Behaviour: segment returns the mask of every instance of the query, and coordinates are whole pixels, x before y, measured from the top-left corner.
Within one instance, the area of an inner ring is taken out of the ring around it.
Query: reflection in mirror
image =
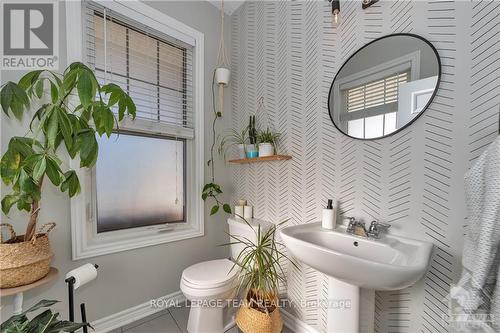
[[[439,83],[440,73],[440,61],[436,50],[428,41],[418,36],[409,34],[395,34],[380,38],[364,46],[346,61],[337,74],[331,87],[329,97],[329,110],[331,118],[337,128],[345,134],[358,139],[371,139],[383,137],[394,133],[406,126],[424,112],[434,96]]]

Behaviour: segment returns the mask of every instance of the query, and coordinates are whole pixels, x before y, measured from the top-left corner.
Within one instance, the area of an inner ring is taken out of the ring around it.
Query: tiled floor
[[[187,323],[189,312],[189,307],[180,307],[178,308],[173,308],[159,312],[155,314],[130,324],[126,325],[119,329],[113,331],[110,333],[187,333]],[[236,326],[224,333],[237,333],[239,332]],[[284,327],[282,333],[293,333],[288,328]]]

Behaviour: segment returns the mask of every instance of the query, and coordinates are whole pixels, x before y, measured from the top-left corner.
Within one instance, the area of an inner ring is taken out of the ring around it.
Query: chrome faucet
[[[390,224],[374,221],[371,222],[370,226],[367,230],[364,222],[357,221],[354,217],[346,217],[349,221],[346,231],[347,233],[363,237],[375,239],[380,239],[381,235],[387,232],[391,225]]]
[[[368,230],[367,235],[368,237],[372,238],[379,239],[381,235],[387,233],[389,228],[391,227],[391,225],[386,223],[376,221],[372,221]]]

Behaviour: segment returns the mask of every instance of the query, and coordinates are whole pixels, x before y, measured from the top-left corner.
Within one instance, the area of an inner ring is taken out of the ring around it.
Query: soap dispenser
[[[336,224],[336,211],[333,206],[333,201],[332,199],[328,199],[327,207],[323,209],[322,214],[322,228],[332,230],[335,228]]]

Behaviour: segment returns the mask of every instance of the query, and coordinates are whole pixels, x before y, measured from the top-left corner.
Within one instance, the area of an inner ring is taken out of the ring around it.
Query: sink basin
[[[359,287],[380,290],[393,290],[402,289],[412,285],[424,275],[429,265],[433,247],[431,243],[421,241],[389,234],[378,240],[374,240],[345,233],[345,227],[341,227],[335,230],[322,229],[320,222],[288,227],[281,230],[281,236],[285,245],[290,253],[303,263],[327,275]]]

